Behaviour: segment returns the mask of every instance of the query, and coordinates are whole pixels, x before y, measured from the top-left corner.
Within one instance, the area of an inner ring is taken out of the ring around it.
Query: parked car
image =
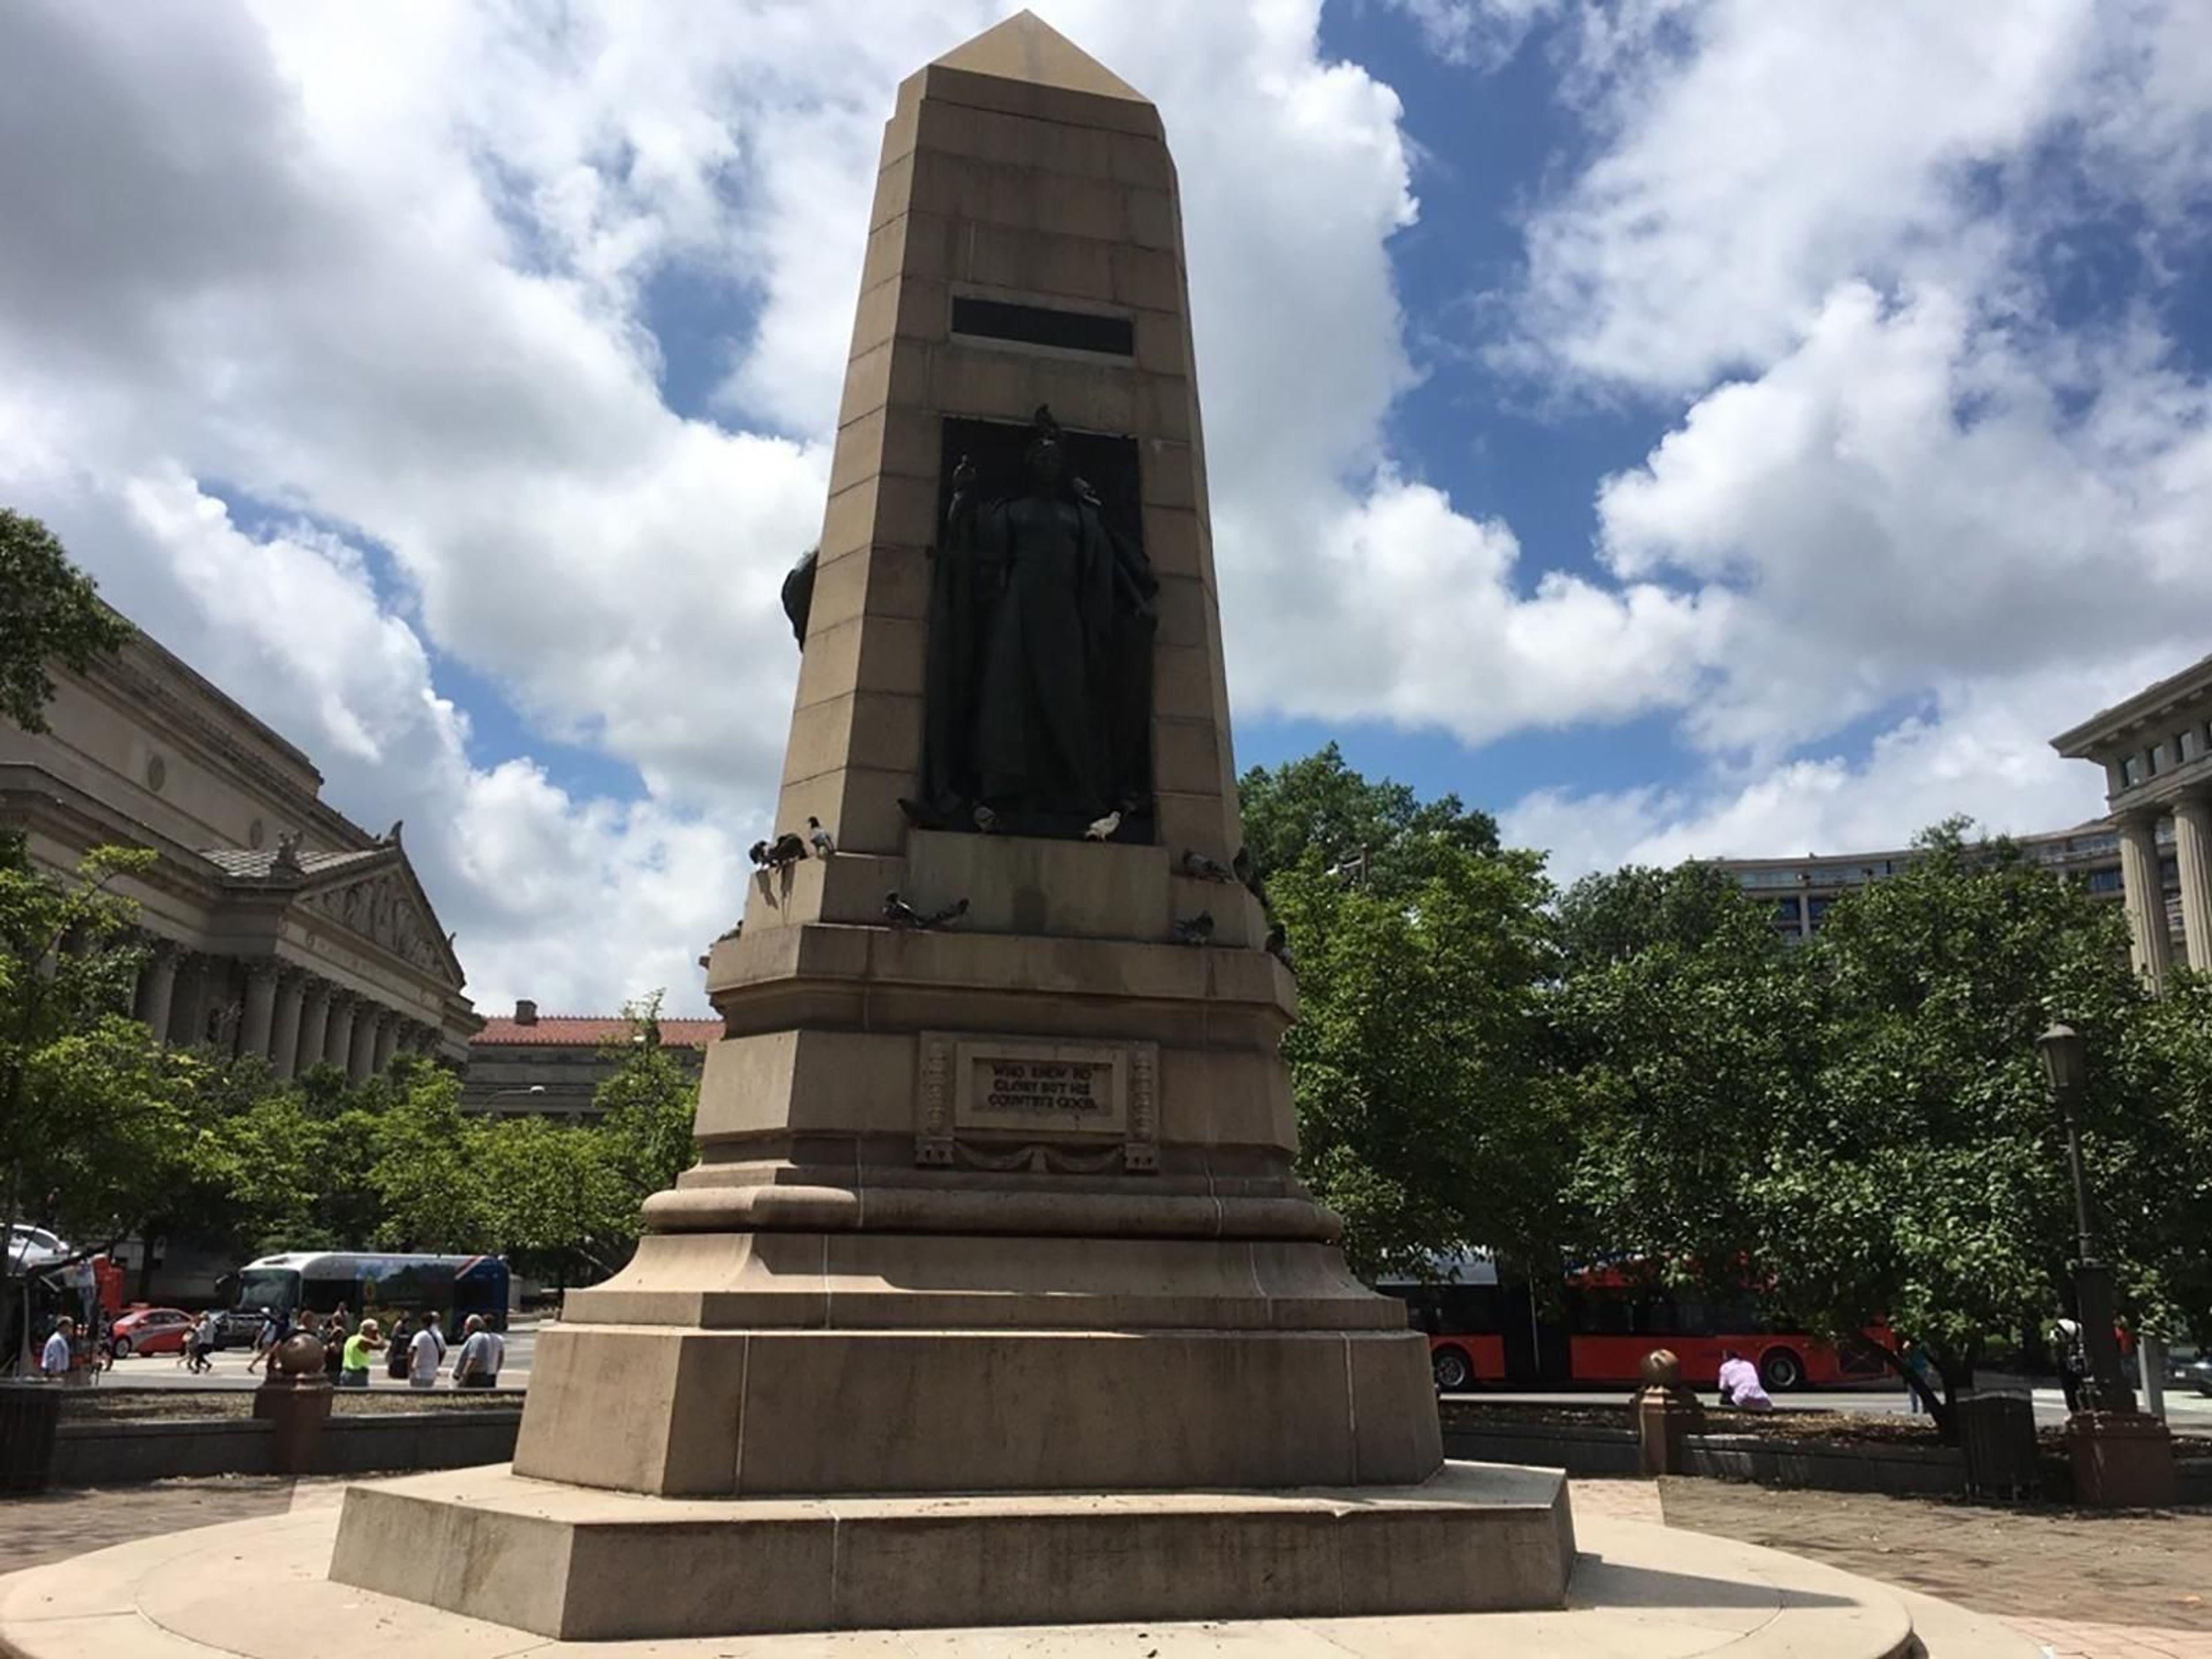
[[[116,1318],[112,1327],[112,1352],[118,1359],[131,1355],[173,1354],[181,1351],[192,1325],[192,1316],[173,1308],[131,1308]]]
[[[2166,1365],[2166,1386],[2171,1389],[2192,1389],[2200,1395],[2212,1398],[2212,1352],[2199,1351],[2193,1353],[2169,1355]]]

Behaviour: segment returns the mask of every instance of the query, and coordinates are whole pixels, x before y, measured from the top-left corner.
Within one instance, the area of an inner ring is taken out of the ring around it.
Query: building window
[[[2200,752],[2196,732],[2192,730],[2184,730],[2174,734],[2171,743],[2177,766],[2197,757]]]
[[[2119,763],[2121,784],[2124,788],[2136,787],[2142,781],[2143,777],[2142,757],[2131,752],[2122,758]]]
[[[2146,777],[2155,777],[2160,770],[2161,744],[2151,744],[2142,752]]]
[[[1801,916],[1801,900],[1794,896],[1781,898],[1776,901],[1776,915],[1778,920],[1796,926]]]
[[[2118,892],[2124,888],[2122,872],[2117,868],[2100,868],[2088,872],[2086,884],[2088,890],[2094,893]]]

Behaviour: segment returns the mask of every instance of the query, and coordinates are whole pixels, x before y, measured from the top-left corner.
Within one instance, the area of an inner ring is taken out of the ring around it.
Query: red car
[[[131,1356],[181,1352],[193,1322],[193,1316],[173,1308],[132,1308],[117,1317],[112,1327],[112,1350],[117,1359]]]

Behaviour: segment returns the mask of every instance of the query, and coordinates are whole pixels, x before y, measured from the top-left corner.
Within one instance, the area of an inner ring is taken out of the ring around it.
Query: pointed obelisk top
[[[931,66],[1059,88],[1097,96],[1148,103],[1142,94],[1026,9],[1010,16],[939,58]]]

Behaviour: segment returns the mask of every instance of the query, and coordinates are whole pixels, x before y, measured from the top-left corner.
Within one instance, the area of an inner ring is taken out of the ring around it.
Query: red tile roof
[[[510,1017],[491,1018],[471,1040],[471,1046],[565,1046],[600,1047],[626,1040],[629,1030],[629,1024],[620,1017],[539,1016],[533,1024],[521,1024]],[[723,1022],[719,1018],[663,1018],[659,1023],[661,1042],[669,1048],[703,1048],[723,1035]]]

